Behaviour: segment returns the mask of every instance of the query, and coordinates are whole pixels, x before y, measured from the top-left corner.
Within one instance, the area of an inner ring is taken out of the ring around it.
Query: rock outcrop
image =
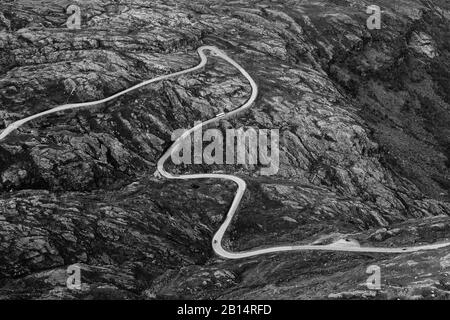
[[[0,3],[0,129],[21,118],[66,103],[101,99],[147,79],[185,69],[198,64],[197,46],[216,45],[240,63],[258,83],[260,93],[254,106],[234,119],[222,121],[217,129],[248,127],[280,130],[280,166],[276,175],[261,178],[258,166],[218,165],[169,166],[173,172],[210,172],[221,170],[243,176],[249,186],[225,242],[231,251],[288,243],[324,243],[347,238],[362,245],[390,246],[415,245],[449,240],[450,222],[449,165],[450,125],[448,82],[450,77],[449,4],[444,0],[431,3],[417,0],[382,1],[382,29],[366,29],[368,1],[233,1],[208,0],[38,1],[15,0]],[[172,132],[242,104],[251,92],[244,78],[230,65],[212,56],[203,71],[153,84],[98,107],[62,112],[30,122],[0,143],[0,298],[106,298],[141,299],[176,298],[325,298],[403,298],[408,299],[449,298],[449,249],[393,256],[306,252],[270,255],[230,262],[215,257],[210,242],[233,198],[235,186],[217,180],[174,182],[153,177],[158,159],[170,145]],[[375,264],[382,269],[382,289],[375,293],[364,288],[367,266]],[[83,283],[81,290],[67,289],[65,269],[71,264],[80,264]],[[65,8],[70,4],[79,4],[82,14],[81,30],[67,30]]]

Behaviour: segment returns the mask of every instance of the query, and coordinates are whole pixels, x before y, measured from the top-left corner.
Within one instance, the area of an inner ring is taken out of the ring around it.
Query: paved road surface
[[[4,139],[13,131],[31,120],[60,111],[85,107],[93,107],[112,100],[127,93],[152,83],[182,75],[202,69],[207,63],[207,52],[213,56],[220,57],[232,65],[242,73],[250,83],[252,90],[251,96],[243,105],[229,112],[220,114],[213,118],[200,123],[183,133],[162,156],[158,161],[157,168],[160,174],[168,179],[190,180],[191,179],[217,179],[230,180],[236,183],[238,187],[236,194],[229,209],[225,220],[214,235],[212,241],[212,246],[216,254],[227,259],[240,259],[264,254],[291,251],[302,251],[306,250],[327,251],[339,251],[369,253],[400,253],[413,252],[423,250],[431,250],[440,248],[450,246],[450,242],[420,246],[396,248],[369,247],[351,246],[341,242],[328,245],[311,245],[277,246],[267,248],[263,248],[240,252],[232,252],[228,251],[222,247],[222,239],[231,222],[234,215],[239,205],[246,188],[246,182],[239,177],[223,174],[196,174],[175,176],[165,171],[164,166],[165,161],[171,156],[172,152],[176,151],[179,144],[193,132],[201,127],[232,116],[245,110],[251,106],[257,97],[258,92],[258,88],[255,82],[247,72],[237,63],[226,55],[224,52],[213,46],[201,46],[197,51],[200,58],[200,62],[197,66],[184,70],[170,74],[150,79],[104,99],[90,102],[70,104],[59,106],[12,123],[0,133],[0,141]]]

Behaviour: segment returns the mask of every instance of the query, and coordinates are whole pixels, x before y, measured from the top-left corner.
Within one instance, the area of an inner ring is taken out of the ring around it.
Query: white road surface
[[[246,188],[246,182],[238,177],[232,175],[222,174],[199,174],[183,175],[179,176],[171,174],[164,169],[164,163],[176,149],[179,144],[193,132],[201,127],[232,116],[245,110],[251,106],[256,99],[258,92],[258,88],[255,82],[247,72],[237,63],[216,47],[212,46],[202,46],[197,49],[200,60],[199,64],[191,68],[170,74],[150,79],[111,96],[100,100],[89,102],[62,105],[20,120],[12,123],[1,132],[0,137],[0,142],[4,139],[13,131],[31,120],[60,111],[85,107],[93,107],[112,100],[134,90],[152,83],[182,75],[202,69],[207,64],[207,58],[206,53],[223,59],[232,65],[244,75],[251,85],[252,90],[251,95],[247,101],[239,107],[231,111],[198,124],[183,133],[160,158],[157,165],[157,169],[161,175],[168,179],[188,180],[193,179],[217,179],[230,180],[236,183],[238,187],[236,194],[226,216],[225,220],[214,235],[212,241],[212,246],[216,254],[224,258],[231,259],[239,259],[272,253],[291,251],[303,251],[307,250],[324,251],[338,251],[368,253],[402,253],[413,252],[423,250],[432,250],[444,247],[450,246],[450,242],[418,246],[397,248],[370,247],[350,246],[344,243],[337,243],[326,245],[308,245],[276,246],[267,248],[263,248],[240,252],[230,252],[223,248],[222,243],[222,239],[231,222],[234,215],[240,203]]]

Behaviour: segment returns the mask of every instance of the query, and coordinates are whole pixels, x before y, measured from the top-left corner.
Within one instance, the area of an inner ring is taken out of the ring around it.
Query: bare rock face
[[[366,29],[366,1],[317,1],[311,4],[297,1],[175,1],[78,1],[82,14],[81,30],[66,29],[66,8],[71,1],[42,0],[38,2],[19,0],[0,3],[0,129],[24,117],[64,104],[102,99],[142,81],[192,67],[200,61],[195,50],[202,45],[216,45],[246,69],[259,85],[259,95],[254,106],[236,117],[219,123],[218,129],[249,127],[280,130],[280,162],[277,174],[261,178],[258,166],[226,165],[167,165],[173,173],[222,171],[240,174],[249,186],[225,240],[227,248],[236,251],[290,243],[302,244],[349,240],[362,246],[401,246],[425,244],[448,240],[450,230],[449,109],[448,81],[450,77],[449,5],[443,0],[431,7],[418,0],[384,2],[381,30]],[[249,97],[251,88],[239,72],[222,60],[211,56],[204,70],[147,86],[100,106],[61,112],[31,121],[0,142],[0,298],[139,299],[183,298],[253,298],[274,299],[321,298],[328,299],[371,298],[408,299],[449,298],[449,249],[397,255],[304,252],[268,255],[235,261],[219,260],[211,249],[211,237],[223,220],[235,193],[235,186],[218,180],[168,181],[152,177],[159,158],[170,145],[172,132],[239,106]],[[378,265],[382,271],[382,287],[375,294],[364,287],[368,265]],[[82,268],[82,289],[72,291],[66,287],[66,268],[75,263]]]

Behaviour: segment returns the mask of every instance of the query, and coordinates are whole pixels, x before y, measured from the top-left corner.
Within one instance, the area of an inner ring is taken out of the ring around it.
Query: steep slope
[[[66,102],[89,101],[105,97],[146,79],[185,69],[199,63],[195,50],[199,45],[214,45],[225,51],[251,73],[261,90],[255,105],[242,116],[221,123],[219,129],[246,127],[280,129],[280,169],[275,176],[260,177],[257,166],[171,166],[176,172],[210,172],[218,170],[240,175],[250,186],[226,241],[230,249],[239,250],[284,243],[321,243],[350,237],[365,245],[398,245],[430,243],[447,239],[450,224],[448,138],[449,97],[445,86],[449,79],[448,4],[416,1],[381,1],[383,22],[382,30],[367,31],[365,7],[373,3],[361,1],[119,1],[78,1],[84,18],[81,31],[64,28],[68,1],[43,0],[38,3],[21,0],[0,3],[0,115],[5,127],[8,123]],[[0,283],[3,297],[148,298],[188,297],[203,298],[352,298],[366,295],[359,285],[366,277],[365,266],[378,263],[383,269],[383,289],[379,297],[431,297],[448,297],[448,250],[395,256],[330,253],[303,253],[272,255],[237,261],[222,261],[214,256],[209,242],[230,204],[235,187],[219,181],[176,182],[153,178],[157,160],[170,144],[172,132],[241,104],[248,96],[251,89],[239,73],[219,59],[211,58],[204,71],[151,85],[98,108],[64,112],[34,121],[0,143]],[[65,269],[72,263],[83,263],[84,286],[82,291],[69,291],[65,286]]]

